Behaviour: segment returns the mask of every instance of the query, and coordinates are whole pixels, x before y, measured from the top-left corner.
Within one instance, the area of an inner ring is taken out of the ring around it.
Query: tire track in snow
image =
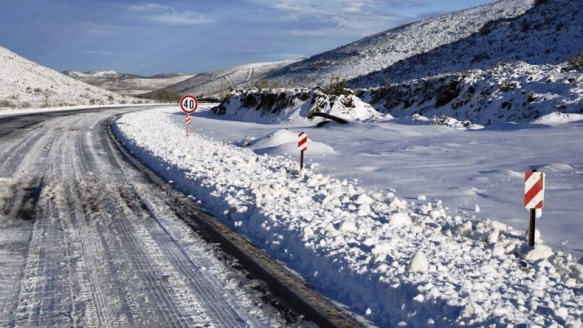
[[[126,238],[126,244],[120,247],[124,250],[129,249],[134,250],[132,254],[127,254],[134,259],[134,264],[144,279],[156,285],[157,297],[153,300],[158,303],[158,308],[163,309],[158,313],[165,318],[167,325],[175,327],[183,327],[192,325],[192,322],[187,322],[179,306],[180,302],[175,301],[179,296],[164,280],[165,275],[161,272],[161,268],[168,268],[168,262],[158,266],[154,260],[154,255],[157,249],[148,249],[147,253],[142,254],[146,241],[148,234],[142,231],[142,225],[152,220],[149,212],[144,212],[144,208],[131,206],[134,198],[124,198],[121,191],[131,185],[129,180],[140,179],[131,172],[123,172],[122,167],[123,163],[118,160],[113,153],[108,139],[102,137],[100,147],[110,151],[105,152],[113,155],[106,160],[111,161],[106,165],[99,159],[86,162],[81,171],[87,170],[97,172],[99,177],[108,172],[103,172],[103,168],[119,170],[121,176],[129,177],[128,181],[112,186],[102,201],[108,205],[107,210],[115,213],[110,213],[110,217],[119,217],[124,219],[116,220],[116,224],[125,236],[132,237],[137,234],[137,238]],[[91,138],[87,142],[90,149],[95,146]],[[131,223],[140,221],[139,225]],[[125,220],[126,217],[134,218]],[[102,130],[106,128],[104,124]],[[160,245],[166,247],[170,245]]]
[[[149,234],[147,238],[140,238],[140,240],[148,241],[148,252],[157,254],[152,259],[164,259],[158,266],[163,267],[170,267],[174,270],[167,270],[171,280],[180,280],[181,293],[192,290],[196,293],[189,293],[190,302],[195,302],[205,309],[205,314],[209,317],[209,321],[220,327],[229,327],[242,326],[259,327],[263,325],[241,307],[237,307],[237,299],[230,293],[222,291],[223,286],[215,279],[210,279],[206,269],[215,265],[210,259],[204,260],[208,255],[209,250],[198,247],[186,249],[179,243],[175,242],[173,234],[169,231],[176,223],[170,221],[174,220],[183,224],[181,220],[172,213],[170,217],[159,209],[169,206],[164,202],[157,202],[141,189],[150,187],[140,184],[125,185],[119,188],[120,195],[127,200],[127,204],[134,214],[146,210],[142,222],[148,229],[140,229],[141,233]],[[120,164],[124,176],[130,176],[136,173],[132,170],[127,170]],[[108,145],[112,150],[118,148],[108,140]],[[116,161],[125,163],[125,159],[115,156]],[[108,153],[115,154],[114,150]],[[132,177],[132,181],[138,180]]]
[[[201,261],[201,259],[208,258],[208,253],[213,251],[196,247],[184,247],[184,244],[172,242],[169,248],[167,240],[168,236],[177,239],[174,235],[180,235],[176,228],[176,223],[171,221],[176,220],[183,224],[183,219],[179,219],[174,213],[170,216],[164,214],[162,208],[169,206],[169,200],[167,199],[160,203],[159,198],[153,199],[148,193],[144,193],[141,189],[152,187],[144,184],[135,184],[119,189],[125,199],[136,201],[128,202],[133,207],[146,209],[153,220],[143,220],[144,224],[150,226],[146,230],[152,237],[157,244],[151,251],[162,250],[166,255],[154,258],[175,259],[172,265],[173,269],[189,279],[185,279],[185,286],[195,290],[197,299],[203,299],[200,303],[206,309],[205,313],[211,317],[211,321],[221,327],[232,327],[236,326],[257,327],[264,325],[243,307],[238,304],[242,294],[238,294],[237,290],[231,289],[220,290],[222,286],[217,279],[210,279],[208,272],[218,265],[211,260]],[[133,170],[124,171],[123,176],[135,174]],[[115,149],[119,146],[110,142],[109,146]],[[126,162],[126,159],[115,156],[118,161]],[[225,320],[224,315],[230,318]]]
[[[16,326],[77,326],[82,314],[76,298],[82,284],[76,272],[77,264],[80,260],[77,240],[79,239],[70,228],[71,217],[69,207],[57,204],[60,198],[56,196],[53,190],[54,183],[60,181],[61,173],[67,171],[67,162],[66,149],[72,133],[70,129],[49,129],[49,133],[53,133],[52,146],[48,153],[46,162],[45,181],[46,185],[40,197],[37,209],[33,233],[22,286],[19,303],[14,321]],[[31,171],[35,169],[36,165],[28,165],[23,161],[24,166]]]
[[[23,161],[28,160],[29,158],[28,154],[37,152],[39,147],[44,147],[46,143],[44,136],[40,129],[35,129],[37,130],[26,135],[26,137],[18,142],[6,145],[3,142],[1,156],[5,160],[0,165],[0,176],[5,177],[10,177],[19,174],[16,171],[19,166],[22,166]]]
[[[185,327],[185,322],[179,318],[183,317],[177,306],[173,302],[174,297],[165,285],[158,284],[157,274],[152,272],[154,268],[150,261],[151,254],[142,253],[141,238],[134,237],[137,224],[135,228],[131,221],[138,221],[140,210],[128,212],[124,210],[124,202],[117,191],[117,187],[94,180],[93,176],[105,176],[113,168],[117,170],[118,163],[107,163],[107,165],[96,156],[97,151],[91,137],[86,134],[78,136],[81,141],[77,143],[78,160],[74,167],[74,174],[79,178],[81,183],[77,190],[80,195],[92,195],[77,203],[89,204],[89,209],[97,209],[97,213],[106,213],[106,217],[118,219],[109,225],[109,232],[117,232],[120,237],[115,241],[105,243],[111,247],[116,246],[113,251],[118,254],[123,251],[133,264],[133,268],[125,271],[134,271],[143,280],[148,282],[155,297],[145,299],[148,303],[152,302],[156,305],[153,312],[144,311],[145,316],[136,311],[132,312],[132,319],[141,325],[146,325],[156,322],[156,317],[164,317],[164,326]],[[126,299],[130,304],[136,300],[132,298],[133,291],[126,288]],[[99,204],[92,202],[95,194],[93,190],[99,190]],[[146,304],[133,303],[131,307],[136,309],[145,308]],[[124,240],[123,244],[115,242],[120,240]],[[129,183],[123,180],[121,184]],[[155,316],[148,315],[155,312]],[[104,167],[108,172],[103,172]],[[105,195],[100,193],[105,190]]]
[[[2,269],[0,275],[0,304],[2,304],[0,315],[0,326],[14,326],[18,310],[19,300],[22,299],[26,269],[29,264],[35,262],[34,253],[35,249],[33,241],[39,239],[42,235],[37,231],[35,232],[34,210],[40,190],[42,179],[37,172],[28,172],[24,169],[31,165],[38,165],[38,169],[43,170],[42,159],[47,148],[47,143],[51,143],[51,137],[45,138],[37,126],[32,126],[27,129],[31,132],[26,134],[19,131],[7,133],[5,138],[0,139],[0,158],[4,159],[0,164],[0,229],[3,233],[3,238],[0,239],[0,265]]]
[[[208,279],[207,268],[214,266],[210,261],[195,261],[187,255],[186,251],[179,245],[173,242],[169,246],[167,238],[172,235],[163,225],[159,216],[153,215],[153,220],[146,220],[142,221],[149,227],[143,230],[143,233],[149,233],[152,240],[150,247],[150,251],[160,253],[154,258],[165,259],[170,261],[173,268],[186,278],[187,286],[197,291],[196,295],[202,300],[201,304],[206,308],[206,312],[214,323],[221,327],[228,327],[237,326],[244,322],[250,321],[253,322],[253,318],[249,317],[245,318],[235,312],[231,304],[235,300],[232,298],[225,298],[228,293],[219,293],[222,289],[215,280]],[[121,190],[122,196],[126,199],[135,199],[133,206],[137,206],[147,208],[149,213],[155,211],[134,189],[129,189]],[[197,254],[201,258],[206,258],[202,252]]]

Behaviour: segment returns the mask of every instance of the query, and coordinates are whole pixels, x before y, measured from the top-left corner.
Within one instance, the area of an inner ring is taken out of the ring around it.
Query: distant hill
[[[118,104],[140,102],[137,98],[123,96],[79,81],[26,59],[5,48],[0,47],[0,109],[11,108],[24,109],[34,107],[47,107],[110,104]]]
[[[174,84],[181,82],[194,76],[194,74],[168,73],[149,77],[145,77],[126,73],[119,73],[115,71],[92,71],[84,73],[72,71],[65,71],[63,74],[92,85],[122,94],[135,96],[161,89]]]
[[[174,93],[179,95],[188,94],[192,94],[202,99],[222,99],[232,90],[240,87],[251,86],[257,83],[261,83],[267,73],[295,62],[296,61],[284,61],[280,62],[272,62],[248,64],[210,72],[206,72],[198,74],[186,80],[157,91],[153,93],[145,94],[144,97],[151,97],[157,93],[164,92]]]

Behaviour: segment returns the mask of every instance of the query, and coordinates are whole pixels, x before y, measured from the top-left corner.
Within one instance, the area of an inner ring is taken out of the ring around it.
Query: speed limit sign
[[[180,103],[181,110],[187,114],[191,114],[195,112],[198,106],[198,102],[195,96],[191,95],[186,95],[181,98]]]

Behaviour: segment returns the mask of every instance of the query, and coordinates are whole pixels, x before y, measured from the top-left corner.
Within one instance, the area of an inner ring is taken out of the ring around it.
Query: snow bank
[[[421,327],[508,325],[551,326],[581,326],[583,307],[583,267],[571,255],[550,251],[541,244],[531,252],[524,249],[524,236],[506,225],[493,221],[473,222],[450,214],[440,202],[421,201],[421,206],[396,197],[393,192],[373,192],[362,189],[356,183],[320,174],[309,164],[300,178],[295,161],[257,154],[247,149],[214,141],[195,133],[185,139],[183,128],[172,121],[176,108],[126,114],[114,124],[115,132],[132,152],[161,175],[198,201],[207,210],[303,277],[308,284],[356,313],[366,317],[373,325],[386,327],[404,324]],[[277,144],[277,136],[288,132],[280,131],[263,142]]]

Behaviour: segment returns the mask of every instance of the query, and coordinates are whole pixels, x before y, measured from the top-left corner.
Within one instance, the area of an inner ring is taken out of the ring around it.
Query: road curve
[[[153,184],[118,152],[114,143],[105,135],[107,118],[129,109],[111,108],[77,114],[70,113],[31,115],[24,118],[0,118],[0,327],[7,327],[243,327],[268,327],[285,325],[285,320],[250,292],[253,284],[242,279],[242,274],[228,268],[213,255],[214,250],[174,213],[165,190]]]

